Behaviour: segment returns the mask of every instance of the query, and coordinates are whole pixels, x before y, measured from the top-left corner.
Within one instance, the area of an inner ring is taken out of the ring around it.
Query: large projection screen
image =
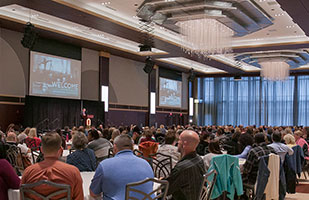
[[[166,107],[175,107],[179,108],[181,107],[182,91],[182,82],[180,81],[173,80],[160,77],[159,82],[159,106]]]
[[[42,53],[31,51],[30,58],[30,74],[29,91],[29,95],[37,96],[54,97],[74,99],[80,99],[81,83],[81,61],[67,58],[60,57]]]

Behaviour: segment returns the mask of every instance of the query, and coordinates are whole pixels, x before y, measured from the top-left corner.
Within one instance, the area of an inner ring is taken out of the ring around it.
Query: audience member
[[[166,134],[165,135],[165,143],[161,145],[158,149],[157,153],[160,153],[171,156],[172,160],[172,168],[174,167],[179,160],[180,158],[180,154],[178,151],[177,147],[175,146],[176,142],[176,132],[173,130],[168,130]],[[160,160],[162,160],[161,159],[160,155],[157,155],[157,159]]]
[[[227,152],[227,154],[234,155],[236,155],[240,153],[239,151],[240,149],[239,145],[240,145],[238,141],[239,141],[239,136],[240,138],[241,132],[239,131],[235,131],[237,132],[234,132],[230,139],[226,139],[225,143],[223,145],[224,150],[228,151]],[[228,136],[227,138],[229,138]]]
[[[288,152],[289,155],[293,155],[294,152],[293,149],[292,149],[286,145],[282,143],[281,142],[282,139],[281,134],[279,131],[275,131],[272,135],[272,139],[273,143],[269,144],[268,146],[273,148],[275,152],[279,155],[282,163],[284,162],[285,156]]]
[[[53,132],[44,135],[42,139],[42,144],[41,151],[43,152],[45,160],[30,166],[24,171],[22,178],[22,184],[34,183],[43,180],[48,180],[52,182],[66,184],[71,186],[71,198],[77,200],[83,200],[84,198],[82,184],[82,179],[79,170],[74,166],[70,165],[58,160],[63,150],[61,147],[61,138],[57,133]],[[51,186],[42,185],[33,189],[37,192],[46,195],[57,190]],[[31,199],[31,195],[29,194],[29,195]],[[61,198],[60,196],[57,198]]]
[[[22,153],[26,155],[28,154],[29,158],[31,156],[30,153],[30,149],[25,145],[17,143],[17,138],[15,133],[14,132],[10,132],[7,134],[6,143],[8,144],[18,146],[20,148],[21,152]]]
[[[148,129],[144,131],[144,137],[140,139],[140,143],[147,142],[147,141],[156,142],[152,137],[153,137],[153,133],[152,130]]]
[[[203,176],[206,172],[205,170],[204,163],[200,156],[196,155],[196,148],[199,142],[199,138],[198,134],[193,131],[187,130],[182,132],[179,138],[178,145],[178,150],[181,154],[181,159],[175,166],[172,170],[170,175],[167,179],[169,183],[168,195],[172,193],[173,199],[178,200],[182,199],[191,200],[195,200],[199,199],[199,196],[202,188]]]
[[[254,140],[252,136],[250,134],[246,133],[242,134],[241,134],[239,138],[239,142],[242,153],[235,156],[239,158],[247,159],[247,156],[252,147],[253,143],[254,145]]]
[[[91,196],[96,197],[100,196],[103,192],[103,199],[110,199],[125,200],[125,189],[127,184],[143,180],[147,178],[152,178],[154,177],[152,169],[148,163],[144,160],[134,155],[132,151],[133,149],[133,144],[131,138],[127,135],[120,135],[115,138],[113,150],[114,150],[115,157],[108,159],[102,161],[99,165],[92,180],[90,187],[90,192]],[[153,190],[151,182],[140,187],[136,187],[146,193],[149,193]],[[141,199],[141,195],[135,193],[134,195],[136,199]]]
[[[27,138],[26,137],[25,142],[27,146],[27,147],[31,148],[35,147],[39,147],[41,143],[41,139],[37,137],[37,132],[36,128],[31,128],[29,132],[29,134]]]
[[[271,153],[275,153],[276,154],[273,148],[268,146],[267,146],[265,138],[266,136],[262,133],[257,133],[254,138],[255,139],[255,143],[253,145],[251,150],[249,151],[247,159],[244,165],[243,174],[242,173],[243,181],[244,183],[255,184],[257,176],[259,162],[259,158],[263,156],[268,155]]]
[[[283,139],[284,139],[285,142],[287,146],[291,148],[297,145],[295,141],[295,140],[294,136],[290,134],[286,134]]]
[[[113,129],[111,137],[110,142],[113,143],[115,138],[120,135],[120,131],[117,129]]]
[[[210,165],[211,159],[215,156],[222,154],[222,152],[220,150],[219,141],[210,141],[209,146],[208,148],[210,153],[209,153],[204,156],[203,155],[203,159],[206,171],[207,171]]]
[[[309,157],[309,147],[307,142],[302,138],[303,132],[302,132],[298,130],[299,131],[295,131],[294,135],[296,142],[296,144],[300,146],[303,150],[305,157]]]
[[[18,189],[20,186],[20,180],[16,173],[14,169],[11,165],[5,158],[6,157],[0,157],[0,198],[2,200],[8,200],[8,189]]]
[[[96,160],[95,155],[93,150],[86,147],[88,142],[88,140],[84,133],[80,132],[76,132],[78,133],[75,133],[72,141],[73,146],[75,150],[73,153],[67,156],[67,163],[76,166],[79,170],[80,172],[87,171],[95,171],[96,167]]]
[[[104,138],[100,138],[98,132],[95,130],[89,130],[88,134],[88,138],[89,142],[88,147],[87,145],[88,148],[93,150],[95,154],[96,158],[100,158],[99,161],[100,161],[107,157],[108,155],[108,151],[112,146],[112,145],[108,140]]]
[[[210,138],[210,134],[207,132],[203,132],[200,136],[200,141],[196,149],[197,154],[201,155],[199,156],[203,156],[208,153],[209,153],[208,149]]]
[[[21,143],[25,142],[24,141],[28,136],[31,128],[29,127],[27,127],[24,131],[17,136],[19,142]]]

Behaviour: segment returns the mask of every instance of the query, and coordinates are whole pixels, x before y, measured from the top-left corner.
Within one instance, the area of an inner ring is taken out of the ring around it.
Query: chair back
[[[19,170],[23,170],[25,169],[22,161],[22,156],[21,149],[18,147],[14,145],[8,144],[6,144],[6,150],[7,148],[6,154],[6,158],[8,161],[16,171],[17,172],[19,172]]]
[[[54,199],[58,196],[58,198],[56,199],[63,200],[70,200],[71,198],[71,189],[70,185],[56,183],[46,180],[41,180],[41,181],[34,183],[26,184],[22,184],[20,188],[21,198],[23,200],[29,200],[34,199],[28,197],[29,195],[37,197],[43,200],[47,200]],[[47,195],[44,195],[38,192],[33,188],[44,185],[50,186],[58,190],[55,191]],[[59,195],[64,196],[61,198],[59,198]]]
[[[42,156],[40,149],[41,148],[35,147],[30,148],[31,150],[31,154],[33,162],[34,163],[38,162],[38,158],[41,156]]]
[[[152,165],[154,173],[154,176],[158,178],[164,177],[164,178],[169,176],[170,173],[172,168],[172,157],[168,155],[160,153],[150,155],[151,159],[152,157]]]
[[[202,186],[202,189],[199,200],[210,200],[212,191],[213,191],[217,176],[217,174],[216,170],[211,170],[211,171],[203,175],[204,178]]]
[[[168,181],[164,180],[159,180],[152,178],[148,178],[146,179],[138,182],[130,183],[126,185],[126,193],[125,200],[156,200],[160,199],[165,200],[166,198],[167,193],[169,184]],[[153,189],[150,193],[146,193],[145,191],[138,190],[136,187],[140,186],[144,184],[146,184],[149,182],[153,182],[154,184]],[[140,198],[137,198],[135,194],[138,194],[143,197]]]
[[[108,156],[107,157],[109,158],[114,157],[113,147],[109,148],[108,152]]]
[[[135,154],[136,156],[141,158],[147,161],[151,166],[153,169],[153,158],[151,157],[146,157],[142,154],[144,153],[136,149],[134,149],[133,152],[134,156]]]

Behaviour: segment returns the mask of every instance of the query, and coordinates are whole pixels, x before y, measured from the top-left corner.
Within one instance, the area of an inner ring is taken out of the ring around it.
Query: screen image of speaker
[[[80,99],[81,83],[81,61],[52,55],[31,51],[30,56],[30,72],[29,93],[30,95],[37,96],[54,97],[76,99]]]

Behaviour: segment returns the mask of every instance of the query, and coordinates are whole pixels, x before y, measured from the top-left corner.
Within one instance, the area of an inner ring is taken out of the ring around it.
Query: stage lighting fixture
[[[38,36],[35,30],[35,29],[34,25],[29,22],[28,21],[24,30],[24,34],[22,40],[21,39],[21,44],[26,48],[33,49],[33,48]]]

